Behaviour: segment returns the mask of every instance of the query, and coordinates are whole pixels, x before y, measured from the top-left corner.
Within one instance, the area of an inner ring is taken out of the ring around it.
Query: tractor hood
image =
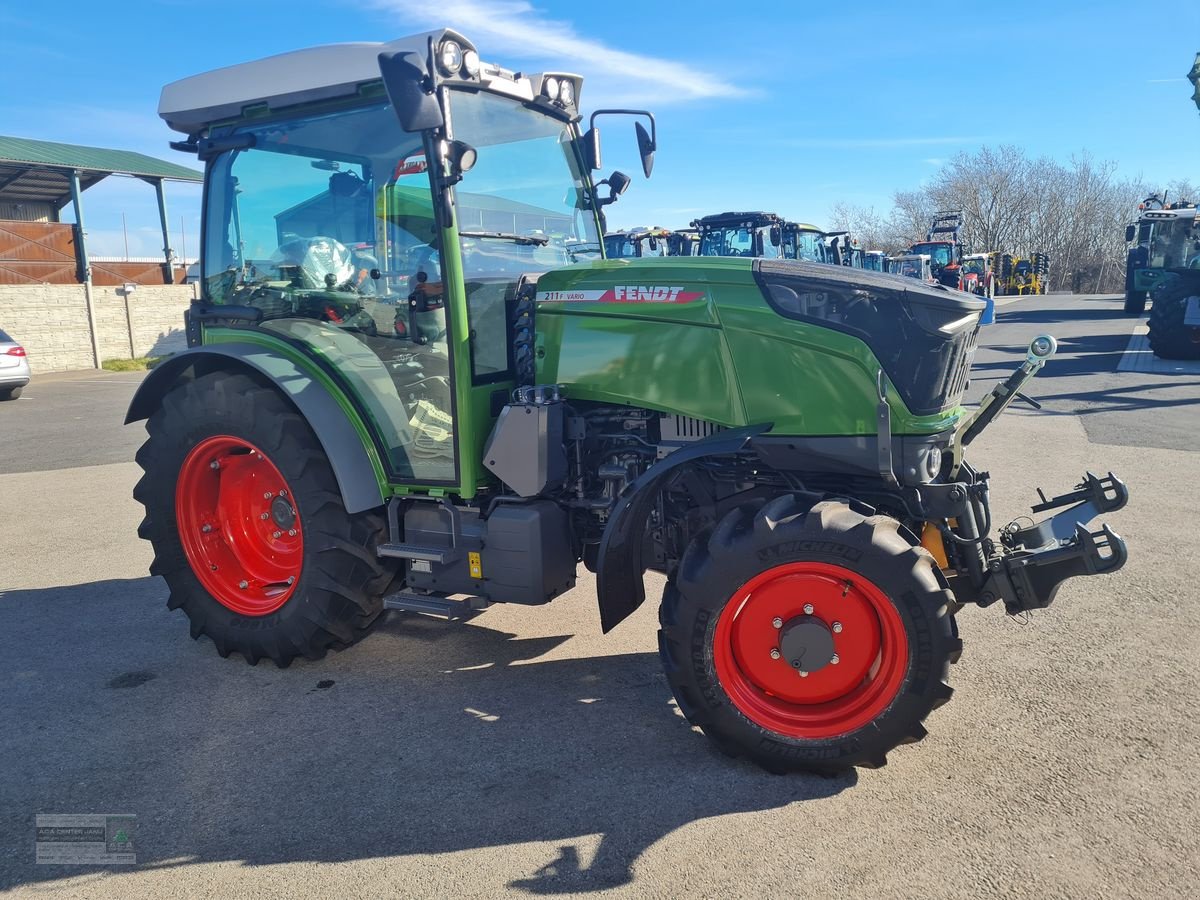
[[[964,292],[893,275],[800,261],[757,260],[754,275],[768,303],[781,316],[850,335],[867,344],[910,411],[919,415],[934,413],[957,401],[965,388],[980,320],[987,303]]]
[[[958,416],[984,303],[964,293],[899,277],[818,263],[719,257],[596,260],[546,272],[538,278],[536,291],[539,343],[538,379],[564,385],[571,397],[658,409],[733,427],[771,421],[777,434],[855,435],[874,430],[878,401],[878,373],[884,372],[897,433],[936,433],[951,427]]]

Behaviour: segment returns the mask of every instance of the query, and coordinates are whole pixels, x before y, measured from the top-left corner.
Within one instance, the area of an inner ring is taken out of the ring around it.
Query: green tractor
[[[1184,201],[1165,204],[1157,197],[1151,197],[1141,204],[1138,222],[1126,227],[1126,241],[1130,246],[1127,257],[1125,312],[1138,314],[1144,311],[1147,297],[1152,301],[1148,323],[1148,340],[1153,353],[1160,358],[1176,360],[1200,360],[1200,216],[1195,203]],[[1195,87],[1193,98],[1200,109],[1200,52],[1188,76]]]
[[[1195,203],[1181,201],[1168,204],[1144,204],[1137,223],[1126,226],[1126,240],[1131,246],[1127,254],[1125,309],[1126,313],[1139,314],[1144,311],[1148,298],[1152,299],[1149,321],[1149,342],[1156,356],[1171,359],[1200,359],[1200,288],[1200,219]]]
[[[1033,341],[1027,360],[971,413],[961,406],[984,303],[961,293],[869,272],[785,259],[699,257],[600,259],[603,211],[631,182],[619,172],[595,181],[602,157],[597,118],[631,112],[597,110],[582,129],[577,75],[520,73],[481,61],[475,46],[457,31],[441,30],[388,43],[317,47],[198,75],[165,87],[159,113],[205,163],[202,294],[185,316],[189,348],[154,369],[136,392],[127,419],[147,423],[135,496],[146,508],[139,533],[154,546],[153,573],[166,579],[169,601],[222,655],[286,665],[355,644],[391,609],[459,621],[494,603],[545,604],[575,587],[579,563],[595,573],[600,626],[610,632],[645,602],[644,572],[665,575],[657,645],[680,711],[723,749],[778,772],[882,765],[892,748],[924,737],[923,719],[950,698],[949,668],[962,652],[955,616],[968,603],[1022,613],[1050,605],[1063,579],[1120,569],[1127,551],[1116,533],[1086,523],[1128,499],[1118,478],[1086,474],[1077,486],[994,532],[987,478],[963,454],[1055,351],[1051,337]],[[366,281],[315,265],[303,278],[278,266],[277,245],[300,238],[341,259],[341,246],[374,260]],[[330,294],[395,309],[405,329],[347,329],[316,314]],[[657,138],[650,114],[634,113],[643,172],[650,175]]]

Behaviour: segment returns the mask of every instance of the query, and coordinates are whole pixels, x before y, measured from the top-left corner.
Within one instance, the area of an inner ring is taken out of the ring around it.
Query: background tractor
[[[700,237],[698,255],[710,256],[772,258],[788,258],[788,249],[784,243],[786,221],[774,213],[757,211],[753,212],[729,212],[705,216],[692,222]]]
[[[962,256],[962,289],[967,292],[976,294],[986,298],[992,298],[995,294],[995,275],[991,267],[991,256],[986,253],[975,253]]]
[[[927,239],[911,246],[907,253],[911,255],[929,255],[933,276],[936,282],[953,288],[962,289],[962,264],[963,248],[959,237],[962,226],[962,211],[949,211],[936,213],[927,234]]]
[[[671,232],[667,229],[656,227],[643,227],[624,231],[610,232],[604,235],[605,254],[606,258],[637,258],[669,255]]]
[[[1151,303],[1148,339],[1153,352],[1163,359],[1200,360],[1200,220],[1194,203],[1176,203],[1162,209],[1143,211],[1142,219],[1151,220],[1145,268],[1135,272],[1135,287],[1150,289]],[[1188,76],[1194,87],[1193,98],[1200,109],[1200,52]],[[1126,233],[1127,240],[1140,238],[1141,221],[1136,234]]]
[[[996,531],[987,477],[964,453],[1055,351],[1052,337],[1035,339],[1024,362],[970,413],[962,405],[984,302],[942,287],[802,260],[714,257],[596,259],[578,248],[601,248],[602,212],[632,180],[616,171],[602,179],[598,118],[631,112],[595,110],[584,131],[578,107],[582,78],[566,73],[522,74],[485,62],[465,36],[447,28],[388,43],[315,47],[188,78],[164,88],[159,112],[206,165],[201,293],[185,317],[189,349],[159,364],[139,386],[127,418],[147,423],[135,495],[169,600],[220,653],[284,665],[355,644],[390,610],[466,620],[491,604],[545,605],[574,587],[579,563],[594,571],[601,629],[616,629],[645,601],[645,570],[665,575],[657,638],[663,669],[680,711],[722,749],[778,772],[882,765],[893,747],[922,739],[926,715],[949,700],[948,670],[962,652],[955,616],[968,603],[1022,613],[1050,605],[1065,578],[1118,570],[1127,556],[1119,536],[1086,523],[1127,501],[1119,479],[1085,474],[1077,486]],[[317,314],[327,295],[408,311],[405,332],[345,329]],[[304,279],[279,264],[278,246],[298,240],[322,249]],[[633,112],[643,172],[650,175],[657,139],[653,116]],[[333,264],[349,246],[376,261],[366,285]],[[747,224],[746,250],[778,247],[768,224]]]

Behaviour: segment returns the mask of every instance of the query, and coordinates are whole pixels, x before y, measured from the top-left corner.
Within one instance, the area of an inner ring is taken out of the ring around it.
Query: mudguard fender
[[[642,555],[644,531],[648,517],[653,510],[660,490],[667,478],[679,467],[705,457],[727,455],[744,450],[752,439],[770,430],[773,424],[766,423],[721,431],[673,452],[664,460],[652,466],[624,490],[607,524],[600,543],[597,564],[597,590],[602,629],[606,634],[637,609],[645,600],[643,577],[646,568]]]
[[[153,369],[134,394],[125,420],[126,424],[149,418],[173,386],[191,370],[195,376],[221,369],[251,371],[265,378],[292,403],[314,431],[331,465],[347,511],[355,513],[384,505],[384,498],[371,456],[347,414],[327,388],[291,360],[264,347],[248,343],[231,342],[196,347],[174,355]]]

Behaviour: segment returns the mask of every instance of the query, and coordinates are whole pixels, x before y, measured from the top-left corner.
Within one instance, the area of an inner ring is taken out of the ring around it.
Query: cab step
[[[451,621],[465,621],[477,615],[490,605],[486,598],[472,596],[454,600],[450,596],[432,593],[418,593],[407,591],[398,591],[383,598],[384,609],[414,612],[444,618]]]
[[[377,545],[377,555],[383,557],[425,561],[442,565],[456,561],[460,554],[455,547],[433,547],[402,543],[387,542]]]

